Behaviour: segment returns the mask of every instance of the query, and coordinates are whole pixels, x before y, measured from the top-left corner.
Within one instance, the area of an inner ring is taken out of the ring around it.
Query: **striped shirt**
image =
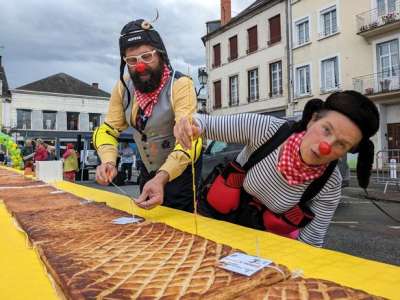
[[[224,116],[212,116],[197,114],[196,118],[205,138],[224,141],[228,143],[234,143],[245,144],[244,148],[237,158],[237,162],[243,165],[254,151],[270,139],[285,121],[271,116],[254,114],[243,114]],[[277,168],[280,146],[269,155],[262,160],[247,172],[243,185],[246,192],[255,197],[265,205],[271,211],[279,214],[288,210],[297,204],[306,189],[312,181],[308,181],[298,185],[289,185]],[[330,222],[340,200],[342,178],[337,166],[321,191],[307,204],[315,215],[314,219],[306,226],[300,230],[299,240],[318,247],[323,246],[324,239]]]

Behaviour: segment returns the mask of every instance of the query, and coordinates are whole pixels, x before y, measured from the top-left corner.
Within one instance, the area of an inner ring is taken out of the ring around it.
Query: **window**
[[[282,95],[283,91],[282,86],[282,62],[280,61],[278,62],[272,63],[269,65],[270,69],[270,97],[272,97]]]
[[[378,71],[384,78],[395,76],[399,73],[399,40],[395,39],[384,43],[377,44],[377,59]]]
[[[96,128],[100,126],[100,120],[101,114],[93,113],[89,113],[89,130],[92,131]]]
[[[20,129],[31,129],[31,110],[19,109],[17,109],[17,128]]]
[[[54,111],[43,111],[43,129],[48,130],[55,130],[56,128],[56,114],[58,114]]]
[[[221,81],[218,81],[214,82],[214,108],[216,109],[221,108]]]
[[[377,78],[378,82],[377,85],[378,91],[386,92],[390,90],[396,90],[400,89],[400,83],[399,78],[400,74],[399,51],[399,39],[395,39],[383,43],[377,44],[377,58],[378,74]]]
[[[257,26],[251,27],[253,28],[248,29],[248,48],[247,53],[251,53],[255,51],[257,51],[258,47],[257,29]]]
[[[220,44],[218,44],[213,46],[213,62],[212,67],[219,67],[221,64],[221,53]]]
[[[326,91],[330,91],[339,88],[339,74],[338,57],[335,57],[327,59],[321,61],[321,91],[325,92]]]
[[[377,0],[378,16],[383,16],[396,11],[396,0]]]
[[[238,81],[238,75],[234,75],[236,76],[229,77],[229,84],[230,88],[229,93],[230,100],[229,102],[230,106],[236,106],[239,104],[239,100]]]
[[[311,91],[310,67],[310,65],[304,65],[306,66],[297,67],[296,70],[296,96],[300,96],[309,95]]]
[[[254,69],[249,71],[248,72],[248,101],[251,102],[255,101],[259,99],[259,90],[258,73],[258,69]]]
[[[310,38],[310,34],[309,29],[310,28],[309,23],[309,18],[307,17],[296,22],[295,25],[295,42],[296,46],[299,46],[309,42]]]
[[[320,35],[321,37],[325,37],[333,34],[337,32],[338,28],[337,23],[337,15],[336,6],[333,6],[329,8],[321,11],[320,14],[320,20],[321,28]]]
[[[278,15],[271,18],[269,20],[269,35],[270,39],[268,43],[268,45],[270,45],[280,41],[281,39],[281,32],[280,15]]]
[[[228,60],[230,61],[236,59],[238,56],[238,51],[237,36],[234,36],[229,39],[229,48],[230,52]]]
[[[79,126],[79,113],[75,112],[67,112],[67,130],[78,130]]]

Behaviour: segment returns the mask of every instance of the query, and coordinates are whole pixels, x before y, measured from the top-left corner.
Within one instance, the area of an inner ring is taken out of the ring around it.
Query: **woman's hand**
[[[193,120],[192,119],[192,123],[189,118],[185,117],[175,124],[174,129],[174,135],[178,143],[185,149],[190,149],[192,145],[192,140],[196,140],[201,134],[201,132],[200,128],[197,123]]]
[[[104,185],[106,185],[110,183],[114,178],[117,174],[117,169],[112,163],[108,162],[107,163],[103,163],[99,166],[96,169],[96,180],[99,184]]]

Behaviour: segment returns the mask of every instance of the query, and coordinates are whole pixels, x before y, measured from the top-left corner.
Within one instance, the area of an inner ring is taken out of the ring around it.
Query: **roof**
[[[254,2],[234,17],[232,17],[230,21],[223,26],[220,27],[214,31],[211,32],[202,37],[203,43],[210,38],[210,37],[215,35],[216,33],[221,32],[230,27],[233,26],[249,15],[261,8],[273,2],[280,2],[277,0],[257,0]]]
[[[10,94],[9,88],[5,71],[4,67],[1,64],[0,67],[0,80],[2,80],[2,92],[0,96],[5,97],[11,97],[11,92]]]
[[[42,92],[59,93],[63,94],[82,95],[87,96],[110,97],[109,93],[102,90],[73,77],[67,74],[63,73],[59,73],[45,78],[16,88],[16,90],[24,90]]]

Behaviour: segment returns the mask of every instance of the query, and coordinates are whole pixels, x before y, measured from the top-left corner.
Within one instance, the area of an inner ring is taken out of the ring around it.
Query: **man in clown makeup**
[[[162,205],[186,211],[193,211],[192,167],[190,162],[195,161],[195,181],[199,183],[201,172],[201,155],[202,143],[201,138],[192,141],[194,146],[192,151],[185,150],[177,144],[173,135],[173,125],[183,117],[190,115],[195,112],[197,104],[196,95],[193,82],[190,78],[172,69],[164,43],[159,34],[150,23],[142,19],[138,19],[127,24],[122,29],[119,44],[121,61],[120,68],[120,79],[112,91],[107,115],[105,121],[93,134],[93,143],[101,159],[101,164],[96,171],[96,180],[101,184],[109,184],[117,174],[116,166],[118,139],[120,133],[129,127],[133,127],[133,137],[139,151],[142,163],[140,169],[139,183],[141,194],[135,203],[143,208],[149,209]],[[125,66],[127,66],[129,76],[124,75]]]

